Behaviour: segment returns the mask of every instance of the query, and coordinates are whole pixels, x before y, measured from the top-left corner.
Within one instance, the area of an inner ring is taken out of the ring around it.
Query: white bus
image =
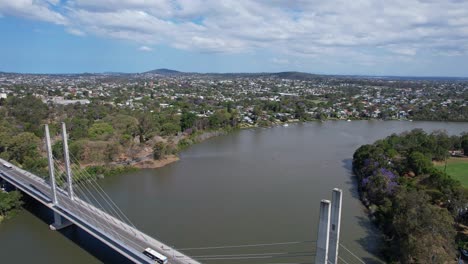
[[[162,264],[166,264],[167,262],[167,257],[161,254],[150,248],[146,248],[144,252],[143,250],[143,254],[144,254],[150,258],[156,261],[156,263]]]

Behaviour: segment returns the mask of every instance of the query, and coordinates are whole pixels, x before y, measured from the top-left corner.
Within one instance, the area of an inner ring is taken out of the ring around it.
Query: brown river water
[[[428,131],[444,129],[450,134],[459,134],[464,131],[468,132],[468,123],[384,121],[327,121],[295,124],[284,127],[262,128],[238,131],[225,136],[214,138],[193,146],[180,154],[180,161],[159,169],[139,171],[117,176],[109,177],[99,181],[108,194],[136,226],[148,234],[196,258],[203,259],[202,263],[313,263],[318,219],[319,204],[321,199],[331,199],[331,191],[335,186],[343,190],[343,201],[341,243],[366,263],[381,263],[377,255],[380,240],[378,231],[369,220],[358,198],[355,181],[351,171],[351,161],[353,153],[360,145],[371,143],[390,134],[418,128]],[[28,202],[28,209],[0,225],[0,263],[126,263],[123,258],[75,226],[59,232],[52,232],[48,228],[51,218],[46,209],[34,202]],[[301,243],[251,247],[196,249],[192,248],[278,243],[295,242]],[[342,247],[339,255],[348,263],[361,263]],[[265,254],[260,258],[238,259],[225,260],[245,254]],[[215,254],[217,259],[205,259]]]

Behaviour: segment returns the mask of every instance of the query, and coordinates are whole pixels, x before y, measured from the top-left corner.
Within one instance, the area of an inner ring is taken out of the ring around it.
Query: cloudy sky
[[[0,0],[0,71],[51,73],[120,71],[127,72],[138,72],[159,68],[169,68],[184,71],[211,72],[265,72],[294,70],[314,73],[341,74],[425,76],[468,76],[468,0],[236,0],[18,0]]]

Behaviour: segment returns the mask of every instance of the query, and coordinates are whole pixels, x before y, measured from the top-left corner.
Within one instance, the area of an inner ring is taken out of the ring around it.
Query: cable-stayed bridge
[[[45,126],[46,142],[49,166],[49,179],[42,178],[0,159],[0,178],[43,204],[54,212],[54,223],[49,226],[53,230],[57,230],[73,224],[77,226],[135,263],[156,263],[155,259],[151,259],[144,253],[148,247],[168,259],[167,264],[197,264],[201,261],[205,262],[231,260],[243,260],[255,262],[257,260],[305,257],[311,261],[306,263],[334,264],[339,263],[350,264],[356,262],[360,264],[364,262],[351,251],[339,242],[341,215],[342,191],[338,189],[333,190],[332,201],[322,200],[320,206],[320,216],[317,240],[295,241],[272,243],[186,248],[181,250],[190,252],[202,250],[244,249],[249,248],[294,245],[312,243],[309,251],[301,251],[258,253],[244,253],[215,255],[211,254],[200,254],[190,257],[176,249],[166,245],[140,231],[118,207],[100,186],[95,178],[85,170],[76,169],[82,167],[77,159],[68,153],[68,145],[65,124],[62,124],[62,135],[64,156],[63,161],[53,158],[48,126]],[[344,256],[338,256],[338,248],[344,249],[346,253],[350,255],[353,261],[346,260]],[[72,168],[72,163],[77,165]]]
[[[0,168],[0,177],[18,189],[50,208],[54,213],[54,222],[50,227],[54,230],[63,228],[73,224],[79,227],[135,263],[155,263],[155,261],[143,253],[147,247],[168,258],[166,263],[183,264],[199,264],[199,262],[180,252],[149,236],[136,228],[112,201],[97,183],[94,178],[82,170],[83,175],[72,175],[69,160],[65,128],[63,124],[65,164],[61,165],[52,155],[48,128],[46,125],[46,135],[49,163],[49,179],[46,180],[11,164],[4,160],[0,159],[3,164]],[[73,181],[77,176],[87,180]]]

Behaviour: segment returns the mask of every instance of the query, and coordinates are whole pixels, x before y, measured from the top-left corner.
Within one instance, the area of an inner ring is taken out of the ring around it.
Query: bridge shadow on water
[[[357,223],[366,231],[366,235],[361,238],[356,240],[358,244],[360,244],[364,250],[375,256],[375,258],[371,258],[365,257],[361,259],[367,264],[379,264],[385,262],[377,260],[377,258],[381,258],[379,254],[383,241],[382,240],[381,232],[371,221],[368,217],[359,216],[355,216],[357,219]],[[360,197],[358,189],[358,181],[357,176],[353,173],[352,166],[352,159],[343,159],[342,162],[342,167],[345,168],[348,173],[349,177],[345,184],[349,187],[348,188],[347,192],[354,198],[360,201]],[[367,211],[363,204],[362,209]]]
[[[73,225],[58,231],[49,231],[52,232],[58,232],[78,246],[92,255],[99,261],[105,263],[117,263],[122,264],[133,263],[119,253],[75,225]],[[26,194],[23,194],[24,200],[25,201],[24,208],[32,214],[48,225],[53,223],[54,218],[52,210],[51,210],[36,200],[30,197]]]

